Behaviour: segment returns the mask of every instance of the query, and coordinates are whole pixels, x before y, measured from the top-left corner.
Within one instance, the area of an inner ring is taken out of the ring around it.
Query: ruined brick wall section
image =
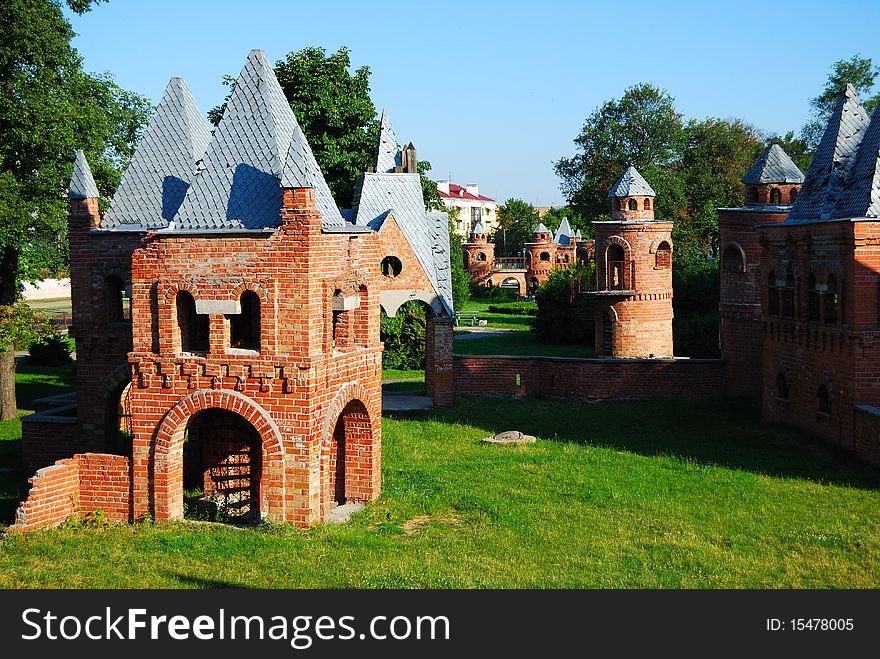
[[[722,356],[728,363],[728,393],[734,397],[761,398],[761,356],[764,330],[761,297],[762,284],[760,231],[758,225],[782,222],[787,218],[788,212],[720,209],[719,213],[720,247],[721,258],[720,271],[720,335]]]
[[[459,395],[538,396],[595,399],[615,398],[660,399],[682,398],[697,399],[723,399],[724,365],[720,360],[672,359],[628,359],[622,360],[495,356],[477,357],[456,355],[453,359],[455,393]]]
[[[130,522],[130,482],[128,457],[113,455],[87,453],[56,461],[54,465],[39,469],[29,480],[31,487],[26,500],[22,502],[16,514],[15,524],[8,529],[12,533],[57,526],[70,519],[83,518],[96,511],[101,510],[109,522]]]

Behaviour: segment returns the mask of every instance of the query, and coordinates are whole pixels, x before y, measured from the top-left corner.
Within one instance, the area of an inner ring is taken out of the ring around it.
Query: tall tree
[[[649,84],[643,83],[626,89],[622,98],[610,100],[602,105],[587,118],[580,133],[574,140],[577,150],[575,156],[562,158],[555,163],[555,171],[562,181],[561,188],[569,204],[578,212],[588,217],[594,218],[608,213],[610,208],[607,198],[607,192],[629,164],[634,165],[658,192],[658,215],[667,216],[676,208],[675,204],[678,199],[675,165],[680,149],[683,127],[680,113],[675,109],[674,100],[668,93]]]
[[[718,229],[716,208],[723,207],[740,206],[743,200],[742,178],[762,153],[763,144],[757,130],[741,121],[710,118],[701,121],[691,120],[685,127],[680,163],[685,205],[677,214],[674,235],[677,250],[697,249],[703,253],[715,255],[717,248]]]
[[[872,94],[878,74],[880,74],[880,67],[875,66],[870,58],[856,54],[848,60],[838,60],[832,65],[822,92],[810,101],[812,113],[811,119],[802,127],[800,137],[805,141],[811,154],[815,151],[829,117],[838,99],[845,89],[847,84],[852,84],[861,99],[869,115],[880,102],[880,92]]]
[[[324,48],[309,46],[298,51],[289,53],[285,59],[276,62],[274,70],[284,92],[311,147],[337,203],[348,208],[352,202],[355,181],[372,163],[379,125],[376,109],[370,97],[369,67],[363,66],[351,72],[350,51],[344,46],[328,56]],[[212,109],[207,115],[214,125],[219,124],[226,102],[220,106]],[[235,79],[228,76],[223,81],[232,86]]]
[[[18,298],[20,279],[37,279],[47,273],[67,268],[66,224],[67,206],[65,195],[76,147],[84,150],[92,163],[101,192],[112,193],[120,177],[119,171],[131,153],[150,108],[145,99],[120,89],[109,76],[90,76],[83,71],[81,58],[71,44],[74,32],[62,12],[62,0],[4,0],[0,5],[0,193],[0,307],[12,306]],[[5,342],[0,348],[0,395],[3,406],[0,416],[5,419],[15,417],[13,381],[9,376],[14,370],[11,348],[19,323],[12,323],[11,330],[0,327],[0,336]],[[91,0],[67,0],[67,5],[78,14],[86,11],[94,4]],[[0,324],[21,316],[5,308],[0,315]]]
[[[511,198],[498,208],[498,227],[494,233],[496,256],[519,256],[525,243],[530,241],[533,229],[537,226],[540,220],[537,212],[533,206],[521,199]]]

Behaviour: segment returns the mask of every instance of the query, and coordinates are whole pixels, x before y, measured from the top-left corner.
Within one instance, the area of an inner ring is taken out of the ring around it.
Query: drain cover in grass
[[[494,436],[485,438],[482,441],[486,443],[501,444],[510,444],[533,443],[536,441],[536,436],[526,435],[519,431],[515,431],[505,431]]]

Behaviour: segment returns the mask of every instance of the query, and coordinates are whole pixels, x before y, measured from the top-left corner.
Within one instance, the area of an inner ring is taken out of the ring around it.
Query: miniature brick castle
[[[471,281],[486,286],[496,286],[515,291],[519,295],[533,295],[538,286],[547,280],[553,269],[567,269],[578,262],[589,262],[593,256],[593,241],[583,239],[580,230],[573,231],[567,219],[563,219],[554,235],[542,222],[532,231],[532,241],[524,245],[523,257],[496,257],[494,253],[495,245],[489,241],[482,221],[476,222],[469,236],[469,241],[462,245],[464,264]]]
[[[266,520],[308,526],[325,519],[334,505],[376,499],[381,486],[381,381],[380,304],[391,315],[408,299],[420,299],[431,311],[428,336],[428,387],[438,404],[451,404],[451,385],[443,392],[443,378],[451,380],[451,287],[446,213],[426,213],[412,146],[399,154],[384,113],[374,168],[360,180],[354,209],[340,212],[264,52],[250,53],[213,136],[183,80],[172,79],[104,216],[98,210],[98,192],[83,153],[78,151],[69,193],[73,331],[77,344],[77,404],[43,409],[24,423],[23,462],[39,470],[13,530],[35,528],[101,508],[112,520],[183,518],[186,497],[215,502],[229,520],[247,522]],[[383,270],[391,258],[404,265],[398,279]]]

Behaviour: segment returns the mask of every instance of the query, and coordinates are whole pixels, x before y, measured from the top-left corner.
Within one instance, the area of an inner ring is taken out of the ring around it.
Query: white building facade
[[[456,229],[458,234],[467,239],[475,225],[481,220],[487,233],[492,233],[498,228],[497,205],[495,200],[479,194],[479,186],[475,184],[460,186],[447,181],[437,181],[436,185],[440,196],[447,208],[455,208],[460,212]]]

